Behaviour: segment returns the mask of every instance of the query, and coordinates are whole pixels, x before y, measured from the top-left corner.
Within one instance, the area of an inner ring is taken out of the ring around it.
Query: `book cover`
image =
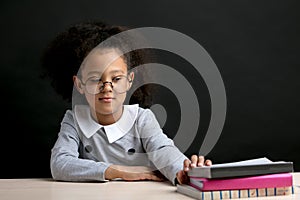
[[[203,191],[214,190],[223,190],[244,189],[267,188],[281,187],[285,187],[292,186],[293,182],[293,177],[291,173],[281,173],[277,174],[274,174],[254,176],[234,178],[212,179],[203,178],[195,177],[190,177],[190,182],[189,184],[194,187]]]
[[[237,162],[228,163],[220,164],[214,164],[210,166],[207,166],[191,168],[188,172],[188,176],[207,178],[211,178],[211,179],[215,178],[240,177],[247,176],[262,175],[278,173],[288,173],[293,172],[293,162],[279,161],[274,162],[266,158],[259,158],[257,159],[253,159]]]
[[[199,200],[213,200],[230,199],[247,198],[256,197],[277,196],[281,196],[290,195],[294,194],[294,190],[293,186],[286,187],[270,188],[260,188],[252,189],[234,190],[230,190],[208,191],[201,191],[189,185],[184,185],[186,184],[179,185],[179,184],[175,187],[177,187],[177,192]]]

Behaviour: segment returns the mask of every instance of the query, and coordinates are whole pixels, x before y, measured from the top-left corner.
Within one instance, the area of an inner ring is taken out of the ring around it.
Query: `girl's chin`
[[[109,109],[105,110],[97,110],[97,113],[101,115],[111,115],[115,113],[112,109],[108,110]]]
[[[95,104],[95,109],[97,113],[97,114],[104,115],[111,115],[116,114],[121,112],[122,114],[122,104],[121,106],[114,104],[115,105],[106,103],[102,104],[103,103],[96,105]]]
[[[119,113],[118,111],[120,110],[116,110],[112,108],[108,108],[106,109],[97,109],[96,112],[101,115],[113,115]]]

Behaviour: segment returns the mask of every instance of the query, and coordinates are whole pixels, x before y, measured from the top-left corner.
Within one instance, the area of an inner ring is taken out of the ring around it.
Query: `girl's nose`
[[[100,87],[100,91],[103,92],[108,92],[112,91],[113,87],[112,82],[106,81],[107,82],[103,82],[102,86]],[[109,87],[106,87],[107,84]]]

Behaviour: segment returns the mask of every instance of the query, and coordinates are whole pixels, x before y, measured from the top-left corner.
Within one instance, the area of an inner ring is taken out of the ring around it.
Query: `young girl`
[[[150,105],[146,86],[140,88],[135,92],[133,97],[139,104],[124,105],[126,93],[134,82],[136,74],[130,69],[143,63],[143,51],[136,51],[119,56],[122,48],[122,42],[111,43],[104,48],[94,50],[99,44],[114,35],[128,29],[118,26],[111,26],[101,22],[89,22],[76,24],[58,35],[50,44],[43,57],[43,64],[49,76],[53,79],[52,84],[58,93],[66,99],[71,100],[72,90],[75,96],[82,96],[85,103],[73,103],[72,109],[67,110],[62,120],[57,140],[52,150],[50,163],[52,176],[55,180],[70,181],[106,181],[119,178],[130,181],[139,180],[148,180],[161,181],[166,178],[174,184],[188,183],[187,171],[192,167],[212,164],[210,160],[205,160],[203,156],[193,155],[190,160],[175,146],[173,141],[165,135],[151,110],[146,107]]]

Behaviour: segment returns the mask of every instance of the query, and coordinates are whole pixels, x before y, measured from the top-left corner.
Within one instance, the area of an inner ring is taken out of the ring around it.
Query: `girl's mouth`
[[[112,97],[104,97],[102,98],[98,98],[99,101],[106,103],[111,103],[113,99]]]

